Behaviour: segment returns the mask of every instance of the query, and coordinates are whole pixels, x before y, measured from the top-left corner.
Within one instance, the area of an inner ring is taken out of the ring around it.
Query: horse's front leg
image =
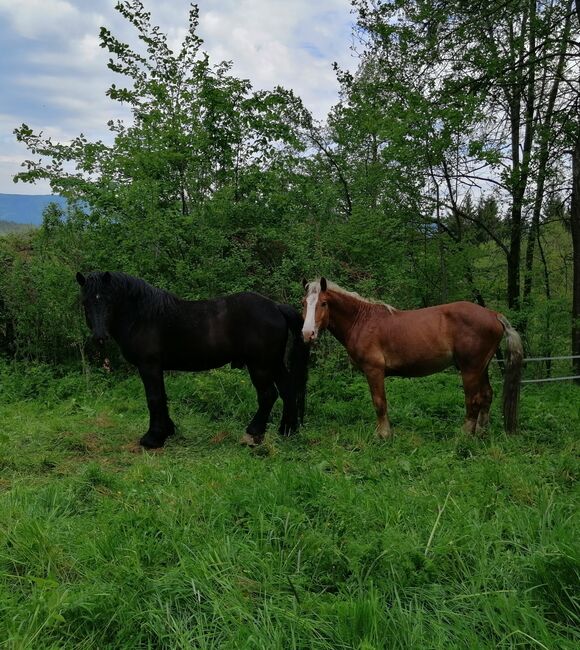
[[[173,434],[175,430],[174,424],[169,416],[167,404],[167,398],[164,385],[163,371],[160,366],[143,365],[139,367],[139,373],[144,385],[150,417],[150,422],[149,429],[140,440],[140,444],[147,448],[155,448],[162,447],[167,437]]]
[[[389,438],[393,435],[389,420],[387,410],[387,403],[385,393],[385,388],[384,384],[385,378],[384,368],[380,367],[369,367],[363,368],[370,390],[377,417],[376,435],[382,438]]]

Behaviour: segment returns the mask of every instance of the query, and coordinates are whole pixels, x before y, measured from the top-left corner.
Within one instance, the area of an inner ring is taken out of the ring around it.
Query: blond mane
[[[365,298],[356,292],[347,290],[332,281],[327,280],[327,288],[336,292],[356,299],[363,302],[373,305],[379,305],[384,307],[391,313],[398,312],[397,308],[385,302],[373,299]],[[320,293],[320,279],[313,281],[308,284],[308,293],[314,290]]]

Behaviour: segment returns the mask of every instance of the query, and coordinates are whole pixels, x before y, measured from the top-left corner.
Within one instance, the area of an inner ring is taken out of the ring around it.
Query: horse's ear
[[[111,282],[111,276],[110,272],[106,271],[108,272],[103,273],[102,279],[104,284],[110,284]]]
[[[78,272],[76,274],[76,280],[80,286],[84,286],[86,281],[86,279],[84,275],[82,273]]]
[[[309,283],[308,282],[306,279],[307,278],[302,278],[302,285],[305,290],[307,288]]]
[[[327,281],[325,277],[321,277],[320,282],[320,287],[322,292],[326,291],[327,289]]]

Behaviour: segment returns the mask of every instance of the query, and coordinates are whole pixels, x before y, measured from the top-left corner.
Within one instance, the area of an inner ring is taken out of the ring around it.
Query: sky
[[[47,183],[28,184],[12,182],[23,160],[32,157],[23,145],[16,142],[13,130],[23,123],[61,142],[66,142],[82,132],[91,140],[111,140],[106,124],[109,119],[129,118],[129,110],[105,96],[107,87],[119,77],[107,69],[108,52],[99,47],[99,28],[106,25],[117,38],[134,46],[138,42],[132,27],[114,8],[117,0],[0,0],[0,193],[39,194],[51,193]],[[234,61],[233,74],[251,81],[255,89],[271,89],[277,84],[294,90],[318,119],[323,119],[338,97],[338,86],[332,64],[337,61],[341,67],[351,69],[356,65],[350,49],[353,17],[349,0],[198,0],[200,23],[198,33],[204,40],[202,47],[209,55],[211,62]],[[179,44],[187,28],[189,0],[145,0],[144,4],[151,13],[153,24],[159,25],[174,45]]]

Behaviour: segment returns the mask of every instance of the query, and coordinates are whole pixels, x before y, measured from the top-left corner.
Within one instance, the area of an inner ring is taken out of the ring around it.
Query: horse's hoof
[[[153,436],[148,433],[143,436],[140,440],[140,444],[145,448],[150,449],[154,449],[163,447],[165,442],[165,438],[161,438]]]
[[[239,440],[240,444],[250,447],[255,447],[261,444],[262,440],[256,440],[251,434],[247,433],[245,433],[243,437]]]
[[[476,433],[476,421],[474,420],[466,420],[462,427],[462,431],[464,434],[471,435],[475,435]]]

